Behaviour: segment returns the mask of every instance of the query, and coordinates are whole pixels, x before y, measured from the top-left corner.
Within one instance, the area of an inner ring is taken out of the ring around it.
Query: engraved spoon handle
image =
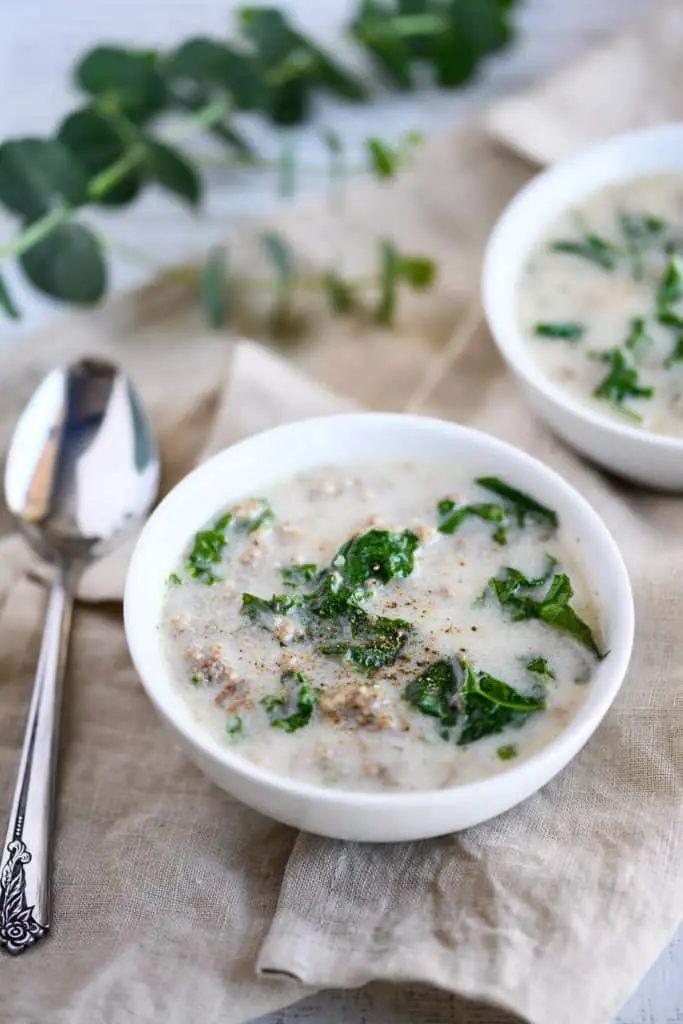
[[[23,952],[48,932],[50,924],[51,875],[55,789],[59,740],[59,723],[62,686],[71,621],[73,598],[68,574],[58,567],[48,602],[43,634],[19,768],[0,870],[0,945],[13,955]]]

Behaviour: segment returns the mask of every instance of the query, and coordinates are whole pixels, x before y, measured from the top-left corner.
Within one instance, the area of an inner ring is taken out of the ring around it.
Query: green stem
[[[58,226],[67,222],[76,211],[75,207],[61,205],[51,210],[32,224],[15,239],[0,248],[0,259],[22,255],[45,237]],[[88,197],[92,202],[103,197],[145,158],[144,142],[135,146],[107,168],[91,179],[88,185]],[[228,99],[219,99],[208,104],[185,122],[182,130],[174,133],[171,141],[180,141],[195,133],[197,129],[207,128],[227,115],[232,107]]]
[[[162,269],[165,279],[182,283],[191,283],[196,280],[199,270],[198,266],[191,264],[178,264]],[[277,286],[277,281],[275,277],[265,278],[237,278],[234,283],[240,291],[248,291],[253,292],[274,290]],[[295,282],[297,289],[312,292],[325,291],[325,275],[305,275],[296,277]],[[367,288],[376,287],[379,282],[379,277],[367,276],[352,278],[344,278],[344,282],[353,288]]]
[[[280,158],[267,159],[259,157],[228,156],[216,154],[202,154],[195,151],[188,151],[187,155],[196,163],[207,167],[246,168],[256,171],[267,172],[277,172],[280,168],[281,162]],[[330,167],[319,164],[303,164],[297,163],[297,171],[308,173],[317,173],[330,175]],[[344,173],[363,173],[369,170],[368,165],[344,167]]]
[[[0,259],[15,256],[21,255],[30,249],[57,227],[68,220],[72,211],[70,207],[64,206],[58,206],[36,221],[12,242],[0,247]]]
[[[104,196],[132,170],[141,163],[145,155],[144,145],[138,143],[130,150],[107,168],[90,180],[88,187],[88,196],[92,201],[96,201]]]

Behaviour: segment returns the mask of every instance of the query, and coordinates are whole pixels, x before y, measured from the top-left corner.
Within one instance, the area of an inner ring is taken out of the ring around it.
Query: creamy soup
[[[246,500],[222,512],[192,539],[166,585],[162,629],[175,683],[193,715],[224,744],[265,769],[319,784],[357,790],[428,790],[492,776],[542,748],[566,725],[584,699],[603,646],[596,601],[574,536],[566,538],[555,513],[496,477],[475,482],[450,463],[362,462],[305,473],[274,485],[264,497]]]
[[[519,289],[519,316],[538,364],[551,379],[604,415],[663,434],[683,436],[683,174],[669,174],[640,179],[600,191],[556,221],[535,248],[521,279]]]

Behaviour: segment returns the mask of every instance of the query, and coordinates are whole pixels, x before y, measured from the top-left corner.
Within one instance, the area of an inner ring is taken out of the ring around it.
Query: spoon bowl
[[[46,559],[85,562],[108,553],[140,521],[141,512],[149,509],[158,490],[159,466],[156,446],[134,390],[124,373],[111,362],[90,358],[50,372],[32,396],[16,426],[6,463],[5,490],[6,504],[32,546]]]

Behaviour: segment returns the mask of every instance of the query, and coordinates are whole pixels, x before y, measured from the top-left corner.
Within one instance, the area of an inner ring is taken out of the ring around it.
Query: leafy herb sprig
[[[11,139],[0,144],[0,207],[18,222],[18,235],[0,245],[0,307],[8,317],[18,318],[21,313],[2,275],[2,262],[15,258],[32,286],[54,299],[84,307],[98,303],[108,290],[107,243],[83,216],[96,207],[121,208],[136,201],[152,184],[194,209],[200,206],[204,189],[199,160],[186,146],[194,134],[208,134],[227,151],[226,164],[251,171],[276,171],[282,196],[294,193],[297,158],[288,142],[277,161],[261,159],[243,130],[243,115],[256,116],[275,126],[296,126],[310,119],[316,97],[324,92],[352,104],[369,100],[370,87],[302,32],[275,6],[238,8],[235,42],[197,36],[164,53],[103,44],[86,53],[73,70],[74,81],[83,96],[77,109],[65,117],[52,136]],[[396,90],[412,90],[427,69],[436,85],[453,89],[468,83],[484,59],[508,44],[512,36],[511,14],[517,0],[478,0],[477,5],[429,0],[360,0],[346,31],[352,41],[369,55],[385,85]],[[332,267],[320,277],[302,279],[285,238],[269,232],[262,241],[272,268],[272,281],[246,283],[252,287],[275,285],[278,307],[274,322],[282,323],[295,287],[321,289],[339,315],[354,312],[361,294],[376,294],[374,313],[378,323],[392,323],[400,284],[416,289],[430,287],[437,270],[432,260],[425,255],[399,252],[390,238],[380,241],[377,274],[359,281],[345,279]],[[226,250],[212,249],[197,278],[199,296],[209,322],[217,327],[229,322],[237,286]],[[369,171],[382,178],[392,178],[410,157],[418,137],[413,132],[395,147],[375,137],[366,142]],[[338,185],[344,161],[343,142],[332,129],[321,137],[332,185]],[[160,134],[159,122],[170,115],[185,121],[175,133]]]

